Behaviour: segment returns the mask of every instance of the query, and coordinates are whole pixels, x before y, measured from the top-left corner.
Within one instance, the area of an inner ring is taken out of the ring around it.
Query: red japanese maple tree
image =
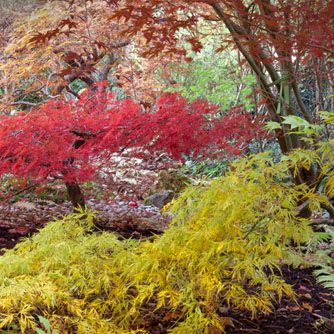
[[[63,101],[51,101],[40,109],[25,113],[18,113],[11,117],[3,114],[0,118],[0,175],[7,173],[23,178],[30,178],[42,184],[49,179],[61,179],[65,182],[68,193],[74,207],[84,207],[85,201],[79,186],[80,182],[91,179],[104,163],[110,159],[111,154],[132,148],[132,155],[141,155],[144,147],[147,152],[164,151],[176,159],[182,159],[181,153],[206,156],[213,156],[231,154],[238,154],[243,151],[244,144],[256,136],[260,131],[249,115],[234,112],[228,116],[220,117],[216,106],[202,100],[191,102],[176,94],[163,94],[152,112],[142,112],[139,105],[130,99],[120,101],[115,99],[115,94],[95,89],[82,93],[79,100],[67,102]]]
[[[111,25],[117,18],[123,29],[119,35],[132,39],[139,34],[147,40],[142,55],[146,57],[154,57],[168,54],[186,56],[185,43],[180,43],[181,39],[191,45],[192,50],[196,52],[202,48],[201,38],[205,35],[210,36],[210,31],[200,31],[201,24],[205,21],[211,23],[213,35],[220,35],[222,43],[215,52],[219,52],[230,45],[239,51],[257,79],[258,93],[262,95],[268,115],[282,127],[274,130],[283,155],[294,149],[316,147],[319,138],[314,135],[308,143],[296,133],[290,133],[290,128],[284,124],[284,116],[301,117],[313,124],[317,119],[313,113],[314,110],[325,110],[329,103],[333,79],[334,54],[333,50],[334,30],[334,0],[246,0],[176,0],[172,2],[163,0],[105,0],[105,4],[113,9],[113,13],[109,19]],[[301,169],[294,177],[296,183],[311,185],[322,181],[318,179],[320,167],[315,164],[310,170]],[[305,99],[305,87],[310,87],[310,95],[315,90],[315,102]],[[39,35],[40,38],[51,37],[57,34],[54,30]],[[80,1],[72,0],[62,0],[71,6]]]

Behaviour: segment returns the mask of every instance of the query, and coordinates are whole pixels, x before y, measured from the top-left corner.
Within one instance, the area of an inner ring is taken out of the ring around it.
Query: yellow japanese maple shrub
[[[296,204],[299,199],[311,196],[304,186],[294,186],[284,181],[291,166],[291,160],[286,160],[275,166],[269,155],[264,154],[239,160],[225,176],[209,183],[187,188],[169,208],[176,216],[169,230],[162,235],[148,240],[120,240],[116,235],[92,231],[93,214],[87,213],[86,221],[78,214],[50,223],[37,234],[8,251],[0,259],[0,328],[8,328],[14,324],[20,326],[22,332],[29,333],[30,329],[37,326],[37,316],[41,315],[49,320],[52,328],[61,333],[146,333],[147,320],[152,313],[159,312],[159,316],[176,320],[168,333],[217,333],[223,331],[229,319],[218,312],[221,306],[249,310],[254,317],[257,312],[271,312],[273,300],[279,300],[284,293],[293,298],[293,289],[274,270],[289,252],[292,241],[295,245],[313,240],[314,236],[308,220],[299,218]],[[297,154],[297,160],[303,164],[308,160]],[[319,206],[319,200],[314,196],[312,203]]]

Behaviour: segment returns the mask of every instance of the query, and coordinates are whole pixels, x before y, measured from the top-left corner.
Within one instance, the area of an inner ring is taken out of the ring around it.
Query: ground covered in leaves
[[[275,308],[274,312],[268,315],[261,315],[252,320],[250,313],[239,311],[232,312],[223,306],[219,310],[221,316],[226,318],[227,328],[228,333],[258,333],[289,334],[334,333],[334,293],[316,283],[310,268],[301,268],[297,269],[284,267],[282,272],[286,282],[293,285],[296,292],[296,302],[284,298]],[[167,229],[170,217],[162,215],[157,208],[146,206],[137,202],[127,202],[109,203],[102,201],[88,200],[87,204],[90,209],[98,211],[96,223],[97,228],[116,232],[125,237],[144,238],[153,234],[158,234]],[[57,204],[51,201],[43,201],[29,202],[25,201],[12,204],[4,204],[0,206],[0,248],[12,248],[22,237],[26,237],[36,232],[54,217],[69,214],[72,206],[67,202]],[[147,312],[146,329],[151,333],[167,333],[167,328],[171,328],[175,319],[163,316],[159,319],[159,314]]]
[[[296,301],[294,302],[284,296],[280,304],[276,304],[275,311],[267,316],[261,315],[250,321],[250,314],[245,312],[237,312],[227,313],[231,320],[228,333],[232,333],[239,334],[244,333],[301,334],[324,333],[334,333],[334,318],[332,318],[334,309],[334,293],[316,283],[311,268],[302,268],[296,269],[283,266],[282,271],[285,281],[293,286],[296,293]]]
[[[96,227],[105,230],[114,231],[127,238],[139,238],[161,233],[168,228],[169,217],[160,213],[158,208],[131,201],[114,203],[115,202],[96,201],[91,199],[87,201],[87,207],[91,210],[97,212]],[[33,202],[25,201],[18,202],[14,204],[6,204],[0,205],[0,248],[12,248],[22,237],[26,237],[36,232],[55,217],[59,218],[72,212],[72,207],[71,203],[67,201],[58,204],[51,201],[38,200]]]

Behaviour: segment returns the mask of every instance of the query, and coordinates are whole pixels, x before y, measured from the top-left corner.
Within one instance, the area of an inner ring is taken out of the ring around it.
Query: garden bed
[[[227,333],[266,333],[289,334],[334,333],[334,321],[332,317],[334,302],[334,293],[316,283],[311,268],[301,268],[283,267],[282,271],[285,281],[293,286],[296,293],[296,302],[284,297],[280,304],[276,304],[273,312],[267,315],[262,314],[251,320],[250,312],[236,311],[232,312],[223,306],[219,310],[221,317],[225,319],[227,325]],[[99,229],[114,231],[125,237],[142,238],[163,232],[168,226],[168,218],[161,215],[158,210],[140,204],[139,207],[132,207],[124,202],[119,205],[102,203],[99,208],[103,205],[105,210],[99,214],[96,223]],[[0,247],[5,248],[11,248],[22,238],[37,232],[39,228],[43,227],[50,217],[70,213],[70,203],[58,204],[50,203],[32,203],[30,209],[28,204],[2,207],[0,222]],[[148,310],[145,316],[144,327],[149,333],[167,333],[169,328],[173,328],[176,320],[173,316],[169,317],[161,310],[157,312]],[[96,209],[97,204],[91,201],[90,206]]]

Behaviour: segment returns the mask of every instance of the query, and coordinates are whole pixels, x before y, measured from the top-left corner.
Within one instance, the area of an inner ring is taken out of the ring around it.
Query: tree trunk
[[[65,182],[66,187],[68,194],[73,206],[74,212],[78,212],[80,209],[84,209],[85,207],[85,200],[82,192],[80,187],[77,182],[73,181],[71,182]]]
[[[277,42],[277,36],[281,33],[276,26],[265,25],[276,53],[283,59],[274,63],[270,56],[263,47],[252,27],[252,22],[251,18],[248,14],[249,7],[247,8],[240,0],[240,5],[243,9],[244,15],[240,21],[233,20],[229,14],[219,5],[218,1],[213,1],[210,4],[214,11],[223,22],[231,34],[236,46],[245,59],[255,75],[262,95],[266,101],[266,105],[270,118],[281,125],[281,129],[276,129],[275,134],[279,144],[282,154],[288,154],[295,149],[317,147],[319,139],[315,136],[312,137],[312,144],[305,143],[302,136],[290,132],[290,127],[284,124],[282,116],[300,116],[301,113],[307,122],[313,123],[312,113],[307,109],[304,103],[297,83],[296,68],[293,68],[292,54],[288,51],[280,50],[280,46]],[[320,181],[321,167],[315,162],[309,170],[302,166],[296,174],[292,171],[291,175],[296,185],[305,184],[311,188],[315,187]],[[271,0],[262,0],[258,2],[266,5],[258,7],[262,11],[265,16],[275,18],[275,14],[270,7]],[[296,204],[303,207],[299,215],[304,218],[310,217],[311,213],[308,204],[304,205],[305,201],[303,198]],[[285,38],[290,39],[289,15],[286,18],[286,25]],[[257,45],[257,53],[252,52],[250,45],[255,49],[253,45]],[[291,98],[292,94],[295,98],[294,106]],[[325,210],[331,209],[334,215],[334,207],[329,207]],[[274,66],[280,66],[278,69]]]
[[[85,209],[85,201],[84,196],[79,185],[76,180],[72,180],[74,181],[69,181],[65,182],[67,192],[72,203],[74,212],[79,212],[81,208],[82,209]],[[74,141],[73,148],[77,149],[83,145],[86,141],[87,140],[81,139]],[[72,157],[65,162],[66,165],[71,164],[73,164],[74,160]],[[77,133],[73,132],[79,136],[84,136],[84,134]],[[63,171],[64,175],[66,175],[68,171]]]

